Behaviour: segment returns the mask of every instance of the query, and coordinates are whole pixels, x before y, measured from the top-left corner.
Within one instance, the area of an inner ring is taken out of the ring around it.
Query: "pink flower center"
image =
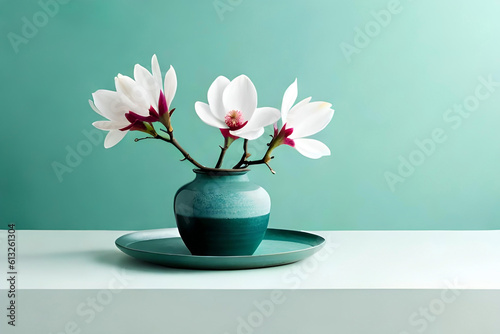
[[[242,111],[235,110],[231,110],[226,114],[225,118],[225,122],[227,126],[228,126],[230,130],[237,130],[243,127],[246,123],[241,112]]]

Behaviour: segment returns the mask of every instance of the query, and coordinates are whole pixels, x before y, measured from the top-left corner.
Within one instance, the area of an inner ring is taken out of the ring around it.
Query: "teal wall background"
[[[164,75],[170,64],[175,67],[179,84],[174,103],[174,122],[178,141],[203,164],[215,164],[222,138],[217,130],[202,123],[194,113],[194,101],[206,101],[207,88],[219,74],[232,78],[244,73],[253,80],[259,95],[259,106],[280,107],[284,91],[297,76],[300,96],[331,102],[336,112],[331,124],[315,137],[330,146],[333,156],[311,161],[287,146],[276,149],[272,165],[278,174],[272,175],[265,166],[255,166],[249,177],[267,189],[273,199],[272,227],[315,230],[350,229],[500,229],[499,197],[500,193],[500,68],[499,1],[414,0],[334,1],[279,1],[249,0],[191,1],[73,0],[66,3],[0,0],[1,97],[2,109],[0,196],[0,229],[14,222],[19,229],[146,229],[174,226],[172,203],[175,190],[193,178],[192,167],[171,146],[161,142],[134,142],[135,133],[130,133],[115,148],[103,149],[103,136],[94,135],[91,142],[84,133],[96,133],[90,123],[101,118],[90,109],[87,101],[97,89],[114,89],[113,77],[118,73],[132,76],[134,64],[139,63],[150,69],[150,57],[156,52]],[[89,153],[68,164],[66,155],[79,147]],[[58,177],[53,168],[54,161],[72,169]],[[240,156],[238,141],[231,148],[228,163]],[[254,150],[265,142],[258,140],[249,147]],[[37,22],[36,31],[24,27]]]

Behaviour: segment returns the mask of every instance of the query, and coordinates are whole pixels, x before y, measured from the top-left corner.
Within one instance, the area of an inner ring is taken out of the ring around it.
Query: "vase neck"
[[[194,170],[196,175],[196,179],[205,179],[203,180],[212,179],[222,180],[241,181],[249,181],[247,174],[249,170],[219,170],[221,171],[215,170]]]

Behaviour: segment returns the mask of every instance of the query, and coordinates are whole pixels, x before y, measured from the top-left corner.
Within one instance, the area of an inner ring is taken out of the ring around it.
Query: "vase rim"
[[[231,169],[211,168],[207,168],[205,169],[193,169],[193,171],[197,174],[204,174],[223,175],[242,175],[247,173],[251,169]]]

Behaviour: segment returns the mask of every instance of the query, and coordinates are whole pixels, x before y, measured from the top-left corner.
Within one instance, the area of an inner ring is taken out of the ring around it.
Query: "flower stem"
[[[244,146],[244,151],[243,155],[240,160],[233,168],[234,169],[238,169],[245,168],[251,165],[264,164],[268,167],[270,171],[274,174],[277,173],[269,166],[269,161],[275,157],[270,155],[272,150],[274,149],[274,145],[272,145],[274,138],[273,139],[268,145],[269,146],[263,158],[259,160],[249,161],[247,159],[250,155],[247,151],[248,140],[245,139]]]
[[[225,154],[227,150],[231,144],[235,139],[232,138],[228,136],[229,137],[225,137],[224,142],[224,147],[220,146],[221,150],[218,160],[215,166],[215,168],[220,168],[222,164]]]
[[[272,173],[272,174],[276,174],[276,173],[271,167],[269,164],[269,161],[275,157],[273,156],[269,156],[266,154],[263,159],[252,161],[246,161],[245,165],[247,165],[244,167],[247,167],[251,165],[264,164],[267,166]]]
[[[243,168],[245,167],[241,167],[245,164],[246,160],[250,155],[247,150],[248,148],[248,139],[244,139],[243,148],[243,154],[241,158],[238,163],[234,166],[233,165],[233,169],[238,169]]]
[[[192,164],[201,169],[205,169],[205,166],[202,165],[192,158],[180,145],[175,138],[171,138],[171,142],[183,155],[185,159],[182,160],[187,160],[191,162]]]
[[[199,163],[188,154],[182,147],[174,137],[173,135],[173,131],[163,131],[166,132],[169,136],[169,138],[166,138],[158,134],[157,133],[155,137],[136,138],[135,141],[137,142],[141,140],[148,139],[157,139],[162,140],[173,145],[175,147],[181,152],[184,157],[185,158],[180,161],[187,160],[197,167],[201,169],[206,169],[208,168],[204,166]]]

